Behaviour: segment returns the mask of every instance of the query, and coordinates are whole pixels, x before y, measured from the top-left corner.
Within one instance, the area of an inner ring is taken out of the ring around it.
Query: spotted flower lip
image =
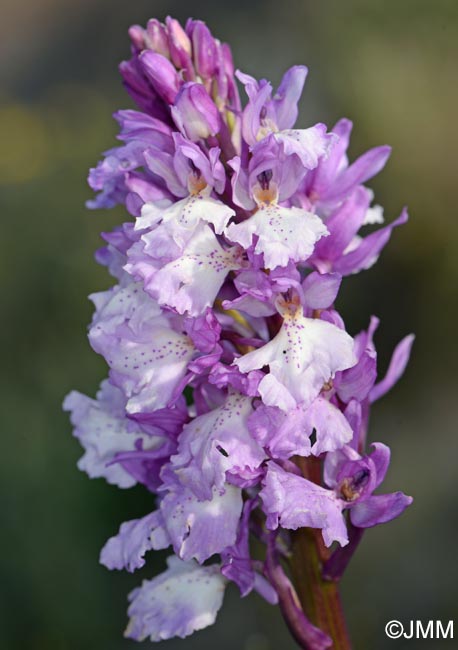
[[[147,291],[157,299],[160,305],[164,305],[174,309],[180,314],[186,314],[197,317],[204,312],[207,307],[211,307],[228,273],[233,270],[241,268],[242,264],[239,247],[222,248],[215,235],[209,227],[203,225],[197,229],[177,259],[168,262],[158,269],[146,286]]]
[[[120,141],[90,170],[88,183],[96,195],[86,203],[91,209],[125,207],[126,222],[101,235],[104,241],[95,258],[115,279],[114,287],[90,295],[95,311],[87,334],[91,347],[106,360],[108,374],[94,400],[74,390],[63,401],[84,452],[77,466],[89,475],[124,489],[142,485],[151,496],[151,507],[118,526],[101,550],[100,561],[107,569],[133,572],[148,567],[151,552],[170,549],[165,571],[145,581],[130,594],[126,638],[155,641],[187,636],[214,623],[229,582],[236,584],[243,598],[254,591],[272,605],[278,604],[295,639],[307,650],[331,648],[336,626],[321,630],[306,614],[299,597],[305,589],[320,590],[324,581],[340,578],[365,530],[401,515],[413,500],[401,492],[377,494],[391,461],[389,448],[377,442],[367,454],[370,406],[392,388],[406,370],[414,336],[405,336],[395,348],[385,376],[380,377],[374,340],[379,321],[373,315],[367,328],[354,336],[346,330],[339,290],[346,277],[372,267],[397,227],[408,221],[406,208],[395,221],[386,220],[366,183],[384,167],[391,150],[386,146],[374,147],[351,162],[347,156],[352,123],[343,118],[331,129],[321,122],[304,128],[297,127],[298,105],[309,70],[299,64],[287,70],[278,88],[235,69],[229,46],[219,41],[202,21],[190,19],[184,25],[169,17],[130,27],[131,57],[119,65],[122,82],[137,108],[116,111]],[[319,583],[297,587],[294,529],[312,529],[319,564],[302,574]],[[291,578],[285,573],[284,562],[291,562]],[[241,102],[237,79],[246,90]]]
[[[300,404],[307,406],[317,397],[324,384],[330,380],[338,370],[343,370],[354,365],[353,341],[348,334],[331,323],[316,319],[306,318],[303,314],[303,307],[296,301],[289,302],[280,299],[276,304],[283,319],[282,327],[276,336],[262,347],[233,361],[243,373],[269,365],[270,372],[264,377],[259,386],[259,391],[266,405],[277,407],[285,411],[290,411]]]
[[[195,352],[192,342],[186,335],[175,329],[166,314],[162,313],[158,304],[147,296],[138,284],[134,283],[126,288],[116,287],[102,296],[98,295],[94,299],[98,308],[89,332],[89,339],[94,349],[105,357],[110,368],[110,382],[122,389],[128,400],[126,406],[127,413],[150,412],[167,406],[172,397],[174,386],[185,373],[187,364]]]
[[[213,487],[223,488],[226,478],[230,481],[233,476],[248,480],[252,478],[256,480],[262,475],[262,463],[266,457],[265,452],[251,436],[246,423],[252,410],[252,398],[232,391],[221,406],[197,417],[184,428],[180,440],[177,454],[171,457],[170,469],[181,483],[190,487],[199,498],[209,498]]]
[[[230,163],[235,173],[232,178],[234,201],[246,209],[254,210],[254,214],[242,222],[230,224],[226,230],[228,239],[246,248],[253,245],[255,253],[263,254],[265,267],[272,270],[279,266],[286,267],[289,262],[305,262],[312,254],[317,241],[329,233],[322,220],[315,214],[293,205],[284,204],[294,193],[300,180],[307,171],[300,159],[294,152],[289,155],[271,135],[264,139],[253,153],[247,170],[243,169],[240,158],[235,158]]]

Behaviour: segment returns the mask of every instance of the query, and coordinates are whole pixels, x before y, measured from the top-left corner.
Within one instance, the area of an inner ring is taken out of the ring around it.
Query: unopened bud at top
[[[136,49],[140,51],[144,49],[145,45],[144,40],[145,30],[141,26],[137,25],[132,25],[128,31],[129,36],[133,45]]]
[[[145,47],[154,51],[170,59],[170,52],[167,32],[165,26],[156,19],[152,19],[148,21],[144,38],[145,42]]]
[[[150,82],[156,91],[167,103],[172,104],[177,94],[179,86],[179,78],[176,70],[170,61],[163,56],[149,50],[143,52],[140,56],[139,61],[143,71]]]
[[[184,135],[191,140],[195,142],[202,138],[206,138],[211,135],[215,135],[219,130],[219,114],[217,108],[202,84],[196,83],[187,83],[182,86],[175,100],[175,104],[171,109],[173,118],[176,124]]]
[[[204,80],[211,78],[216,73],[217,65],[218,55],[216,42],[207,26],[201,21],[195,21],[192,26],[192,38],[194,65],[199,76]]]
[[[191,72],[192,68],[191,58],[192,52],[192,48],[190,39],[177,20],[167,17],[166,21],[166,25],[168,33],[168,40],[170,52],[170,56],[173,64],[179,69],[184,69],[192,76]]]

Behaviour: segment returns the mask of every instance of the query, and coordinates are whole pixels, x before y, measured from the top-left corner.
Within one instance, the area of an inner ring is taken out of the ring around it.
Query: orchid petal
[[[365,500],[358,503],[351,509],[350,516],[352,522],[355,527],[366,528],[390,521],[400,515],[413,501],[412,497],[408,496],[401,492],[382,495],[374,495]]]
[[[218,565],[214,565],[202,567],[193,561],[185,563],[173,556],[168,559],[168,569],[163,573],[152,580],[142,582],[142,586],[134,590],[129,596],[130,604],[128,612],[130,620],[125,633],[126,637],[141,641],[148,638],[152,641],[166,640],[176,636],[183,638],[214,623],[218,611],[222,604],[226,581],[219,571]]]

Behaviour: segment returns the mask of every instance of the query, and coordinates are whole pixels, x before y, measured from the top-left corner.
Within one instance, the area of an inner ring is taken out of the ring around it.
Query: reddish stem
[[[294,584],[303,609],[308,619],[316,626],[325,632],[333,641],[332,650],[352,650],[341,602],[338,582],[323,579],[323,566],[329,558],[330,552],[324,545],[320,531],[308,528],[302,528],[292,533],[292,550],[291,567]],[[305,478],[319,484],[321,483],[321,463],[318,458],[303,459],[295,459]]]

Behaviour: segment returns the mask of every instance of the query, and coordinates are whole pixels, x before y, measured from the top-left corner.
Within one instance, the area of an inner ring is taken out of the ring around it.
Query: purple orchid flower
[[[286,155],[281,145],[272,136],[264,140],[256,149],[247,169],[242,168],[240,159],[236,158],[230,163],[235,172],[233,179],[234,202],[247,210],[255,210],[253,216],[239,223],[232,223],[226,230],[227,239],[237,243],[247,249],[253,245],[255,253],[263,253],[265,268],[274,269],[278,266],[287,266],[290,261],[297,262],[305,261],[312,253],[316,242],[328,233],[324,224],[316,215],[294,206],[286,207],[280,204],[292,196],[305,172],[300,159],[295,155]]]
[[[319,486],[306,479],[286,471],[277,464],[271,461],[266,475],[264,486],[260,493],[267,518],[267,527],[273,531],[280,525],[284,528],[295,530],[304,526],[321,529],[326,546],[330,546],[335,540],[343,546],[348,543],[346,523],[342,513],[346,509],[350,509],[350,518],[353,525],[360,528],[366,528],[387,522],[400,515],[412,502],[412,498],[400,492],[384,495],[372,495],[373,491],[380,485],[384,478],[389,465],[390,451],[386,446],[380,443],[373,443],[374,452],[370,455],[362,457],[348,445],[327,454],[324,466],[324,480],[329,489]]]
[[[293,129],[298,113],[298,104],[308,71],[305,66],[293,66],[285,74],[280,85],[272,99],[272,86],[265,80],[258,82],[248,75],[238,72],[237,76],[244,85],[249,99],[248,103],[244,110],[242,120],[242,132],[245,142],[249,144],[252,149],[256,148],[257,143],[270,135],[277,143],[281,144],[283,150],[286,155],[296,154],[305,169],[314,169],[318,164],[319,159],[327,154],[335,141],[335,137],[326,133],[326,128],[325,124],[319,124],[307,129]]]
[[[277,307],[283,319],[283,324],[277,335],[265,345],[235,360],[235,364],[243,372],[254,370],[269,366],[270,371],[259,384],[259,392],[266,406],[275,406],[286,412],[293,410],[299,404],[307,406],[317,397],[324,384],[330,380],[338,370],[343,370],[354,365],[353,341],[345,331],[324,320],[305,318],[299,299],[289,301],[278,301]]]

